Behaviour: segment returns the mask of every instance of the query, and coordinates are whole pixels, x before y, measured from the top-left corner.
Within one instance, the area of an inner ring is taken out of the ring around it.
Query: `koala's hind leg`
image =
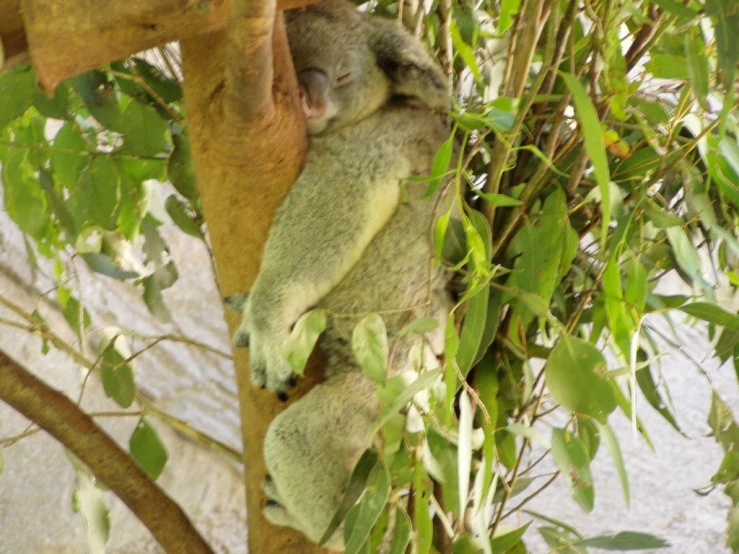
[[[268,474],[262,482],[262,488],[267,498],[263,511],[266,519],[274,525],[294,528],[301,530],[300,522],[290,515],[290,514],[283,505],[283,502],[276,484],[273,478]]]
[[[358,459],[370,444],[370,430],[376,416],[378,407],[373,383],[358,370],[341,374],[315,387],[304,397],[275,418],[267,433],[264,447],[266,465],[273,482],[267,481],[264,486],[271,500],[265,507],[265,516],[274,524],[292,527],[302,532],[312,541],[317,542],[326,530],[340,502],[352,471]],[[327,543],[330,548],[341,551],[341,536],[339,532]]]

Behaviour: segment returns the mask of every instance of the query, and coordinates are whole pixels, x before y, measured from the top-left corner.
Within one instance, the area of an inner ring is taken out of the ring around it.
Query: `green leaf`
[[[155,429],[142,417],[139,421],[129,440],[129,447],[131,455],[147,474],[154,480],[158,478],[165,467],[168,457],[167,451],[162,442]]]
[[[424,194],[424,198],[430,198],[436,191],[441,181],[447,172],[452,158],[454,135],[453,133],[441,146],[435,155],[432,164],[430,177],[428,187]]]
[[[588,554],[587,549],[583,546],[575,546],[578,542],[578,537],[566,529],[555,527],[543,526],[538,528],[540,534],[546,543],[551,548],[550,552],[555,552],[558,554]]]
[[[80,176],[80,193],[87,198],[87,204],[90,218],[96,223],[107,230],[115,230],[118,213],[120,206],[120,176],[116,165],[108,158],[104,156],[96,156],[88,167],[83,170]]]
[[[505,427],[511,433],[527,438],[532,441],[538,443],[546,448],[550,448],[550,441],[538,430],[531,426],[521,423],[511,423]]]
[[[19,150],[9,153],[2,166],[2,181],[4,193],[4,207],[8,214],[23,232],[38,240],[44,237],[47,231],[50,217],[50,210],[46,195],[34,175],[33,167],[28,163],[26,151]]]
[[[652,407],[677,431],[682,434],[682,430],[678,426],[676,419],[674,415],[660,394],[649,367],[646,367],[636,372],[636,377],[637,383],[645,398]]]
[[[588,513],[593,510],[595,495],[592,476],[590,470],[590,462],[585,448],[579,438],[563,429],[555,428],[552,431],[552,453],[557,466],[569,485],[573,499]]]
[[[471,472],[473,451],[472,446],[473,420],[473,411],[469,397],[466,390],[462,389],[458,395],[459,411],[459,419],[457,449],[457,461],[456,465],[458,488],[459,514],[464,513],[468,502],[470,474]]]
[[[53,208],[53,212],[57,220],[66,233],[67,242],[74,243],[77,236],[76,224],[64,201],[59,193],[51,176],[46,169],[40,169],[38,176],[40,186],[46,193],[50,201]]]
[[[32,105],[34,88],[35,89],[33,72],[27,69],[19,70],[7,70],[0,73],[0,112],[0,128],[2,128],[25,113],[28,108]]]
[[[72,78],[72,82],[77,90],[90,113],[104,128],[121,133],[125,127],[125,121],[122,115],[119,103],[118,96],[114,83],[110,81],[105,73],[99,70],[93,70],[78,75]]]
[[[438,218],[434,225],[434,242],[436,258],[435,263],[437,268],[441,260],[444,248],[445,238],[449,224],[451,215],[451,210]]]
[[[389,353],[389,348],[387,338],[387,332],[382,318],[376,314],[368,314],[355,328],[353,332],[352,343],[353,352],[363,371],[377,384],[384,385],[387,378],[387,365]]]
[[[163,101],[169,103],[177,102],[181,99],[183,94],[181,85],[177,81],[170,78],[165,75],[155,66],[143,59],[139,58],[133,58],[134,68],[137,73],[145,80],[159,97]]]
[[[451,36],[453,45],[455,51],[463,61],[465,65],[471,72],[474,77],[476,82],[479,86],[483,86],[483,79],[477,61],[474,50],[466,43],[464,41],[461,35],[455,19],[453,17],[451,28]]]
[[[402,391],[391,405],[384,408],[379,417],[372,426],[371,435],[373,435],[383,428],[390,419],[408,404],[415,395],[431,386],[440,377],[443,368],[438,368],[431,371],[427,371],[405,388]]]
[[[119,280],[125,280],[139,277],[139,274],[133,271],[125,271],[116,266],[109,255],[97,253],[81,253],[80,255],[91,269],[96,272]]]
[[[169,127],[167,123],[154,108],[137,102],[131,102],[126,109],[123,120],[124,126],[122,131],[126,146],[126,152],[133,155],[146,156],[154,156],[158,154],[162,154],[170,141]]]
[[[708,322],[713,324],[718,325],[732,329],[739,329],[739,315],[731,313],[714,304],[706,302],[697,302],[679,307],[678,309],[694,317]]]
[[[491,544],[492,552],[497,553],[504,553],[521,541],[524,534],[530,525],[530,522],[514,530],[504,534],[499,535],[492,539]]]
[[[431,515],[429,509],[429,500],[433,490],[433,485],[425,471],[422,463],[416,463],[413,475],[413,519],[416,532],[416,549],[415,554],[429,554],[431,547],[433,535],[433,529]]]
[[[655,53],[651,55],[650,59],[645,65],[647,71],[657,78],[680,80],[684,81],[688,79],[689,75],[686,61],[684,57],[672,54],[667,54]]]
[[[423,317],[412,321],[401,329],[396,336],[401,337],[405,335],[413,333],[423,335],[434,330],[439,326],[439,322],[434,317]]]
[[[625,464],[617,438],[612,428],[607,423],[603,425],[599,425],[600,432],[619,475],[626,504],[628,507],[630,504],[630,488]]]
[[[461,515],[460,502],[466,505],[466,499],[459,499],[458,452],[457,448],[446,439],[434,430],[430,429],[426,436],[429,456],[424,456],[424,462],[429,473],[437,481],[442,483],[443,505],[445,509],[450,511],[456,516]]]
[[[693,28],[684,34],[685,59],[686,59],[689,78],[695,96],[698,101],[705,110],[710,111],[711,109],[707,101],[707,97],[709,90],[709,76],[708,61],[706,57],[705,46],[700,28]]]
[[[134,400],[136,390],[133,375],[133,370],[131,365],[127,360],[132,354],[123,336],[111,337],[101,342],[102,353],[100,359],[101,378],[106,395],[111,398],[124,409],[130,407]]]
[[[194,220],[192,215],[189,213],[185,204],[179,200],[173,194],[168,196],[165,202],[165,208],[168,214],[180,230],[187,234],[196,238],[202,239],[203,237],[198,225]]]
[[[80,170],[86,160],[89,161],[86,149],[86,144],[77,127],[71,123],[65,123],[59,130],[54,138],[53,145],[53,150],[51,154],[51,160],[55,175],[58,181],[71,192],[76,192],[78,189],[78,185]],[[80,152],[80,154],[76,154],[72,152]]]
[[[82,318],[82,331],[86,330],[91,324],[91,318],[86,308],[82,308],[78,300],[70,295],[62,304],[60,297],[60,302],[63,307],[63,314],[70,327],[79,337],[80,335],[80,318]]]
[[[474,536],[469,533],[465,533],[456,537],[453,544],[451,554],[480,554],[482,550]]]
[[[650,534],[630,531],[623,531],[613,535],[605,535],[586,539],[578,543],[579,545],[588,546],[605,550],[616,551],[634,551],[670,547],[671,545],[665,540]]]
[[[498,23],[498,33],[504,33],[511,25],[514,17],[519,11],[521,0],[501,0]]]
[[[503,194],[487,193],[479,191],[474,192],[483,199],[487,203],[495,207],[509,207],[522,205],[522,202],[509,196]]]
[[[712,390],[711,406],[709,412],[707,422],[711,430],[710,436],[718,437],[723,432],[733,423],[733,417],[731,409],[728,406],[721,398],[715,390]]]
[[[594,460],[600,445],[600,438],[601,434],[597,423],[592,418],[577,417],[577,434],[585,447],[588,454],[588,458],[592,461]]]
[[[624,298],[629,308],[636,311],[636,320],[640,319],[644,311],[648,289],[648,276],[646,270],[640,261],[635,257],[633,257],[628,272],[627,284],[624,293]]]
[[[389,554],[405,554],[406,550],[411,538],[411,529],[412,527],[410,517],[402,506],[398,506],[396,513],[396,522],[393,534],[393,540],[389,550]]]
[[[613,391],[606,377],[606,362],[602,354],[595,346],[579,338],[563,335],[549,356],[545,370],[546,384],[553,399],[569,410],[578,414],[586,414],[604,423],[606,418],[616,407]]]
[[[178,125],[172,125],[172,133],[173,149],[170,155],[167,168],[168,178],[178,192],[189,200],[194,201],[198,198],[198,194],[195,171],[194,170],[188,136],[184,128]]]
[[[581,127],[586,151],[593,165],[596,179],[600,191],[602,204],[601,247],[605,246],[608,233],[608,228],[612,217],[610,191],[610,177],[607,158],[604,146],[604,140],[600,123],[596,110],[582,85],[573,74],[563,73],[562,76],[572,94],[575,106],[575,112]]]
[[[462,376],[466,377],[471,368],[480,346],[487,318],[487,310],[489,301],[490,287],[485,285],[473,296],[467,300],[467,309],[460,334],[459,345],[456,358],[457,364]]]
[[[358,554],[368,539],[374,526],[390,498],[390,477],[388,469],[382,461],[378,460],[368,477],[365,491],[357,506],[357,514],[353,525],[346,525],[344,532],[345,540],[345,554]]]
[[[690,8],[683,5],[675,0],[652,0],[652,2],[665,10],[665,11],[677,16],[684,20],[690,20],[698,16],[698,12]]]
[[[87,540],[87,550],[92,554],[105,554],[105,545],[109,539],[111,525],[109,512],[105,498],[105,492],[96,485],[97,481],[90,473],[88,468],[77,458],[69,450],[64,451],[74,467],[76,477],[72,500],[74,512],[80,512],[84,520]]]
[[[169,323],[171,320],[171,316],[164,302],[161,292],[175,283],[178,277],[178,273],[174,262],[170,262],[165,265],[158,267],[153,274],[147,277],[143,280],[144,288],[144,300],[150,312],[162,323]]]
[[[627,313],[621,286],[621,277],[617,257],[613,256],[608,262],[603,275],[603,298],[609,326],[613,334],[613,338],[623,355],[628,361],[630,354],[630,342],[635,329],[634,323]]]
[[[66,81],[58,85],[54,91],[52,97],[48,97],[38,87],[34,87],[33,96],[33,105],[42,115],[48,118],[63,120],[71,118],[73,114],[70,110],[69,103],[69,83]]]
[[[325,310],[312,310],[302,315],[294,326],[290,336],[286,342],[282,347],[282,353],[285,359],[297,374],[302,374],[309,357],[312,352],[321,333],[325,330],[327,323],[327,316]]]
[[[707,283],[703,275],[701,268],[701,264],[697,253],[685,231],[681,228],[677,227],[671,227],[664,230],[671,245],[678,264],[688,276],[706,287]]]
[[[355,504],[365,490],[368,477],[378,461],[378,456],[376,451],[372,449],[368,449],[362,455],[354,467],[353,471],[341,502],[334,515],[329,525],[319,541],[317,545],[322,546],[330,539],[345,519],[348,512]]]

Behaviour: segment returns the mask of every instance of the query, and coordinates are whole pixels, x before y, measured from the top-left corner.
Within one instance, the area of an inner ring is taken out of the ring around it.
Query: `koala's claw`
[[[239,328],[235,334],[233,340],[234,346],[242,348],[249,348],[249,333]]]

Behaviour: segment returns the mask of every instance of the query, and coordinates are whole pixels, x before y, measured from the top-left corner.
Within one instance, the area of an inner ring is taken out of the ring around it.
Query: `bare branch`
[[[87,465],[93,475],[111,489],[150,531],[159,544],[169,553],[213,553],[209,546],[195,529],[181,508],[165,494],[123,450],[65,395],[47,385],[0,351],[0,398],[20,413],[50,434]]]

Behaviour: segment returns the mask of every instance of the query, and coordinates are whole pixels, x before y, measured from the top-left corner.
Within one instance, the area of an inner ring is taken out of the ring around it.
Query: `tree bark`
[[[223,296],[248,291],[259,270],[262,249],[274,213],[300,172],[306,149],[306,132],[282,17],[276,8],[304,5],[316,0],[231,0],[230,15],[224,0],[99,0],[92,11],[87,0],[0,0],[0,15],[10,14],[10,18],[0,20],[0,35],[6,54],[6,63],[21,59],[26,38],[39,82],[44,90],[53,90],[62,79],[99,65],[172,40],[181,40],[185,95],[191,151]],[[234,354],[243,434],[248,511],[249,549],[254,554],[291,554],[323,552],[296,531],[270,526],[262,516],[264,498],[260,484],[266,473],[262,449],[267,428],[275,415],[310,389],[321,377],[310,367],[286,405],[271,393],[251,388],[247,353],[243,350]],[[227,319],[232,333],[238,325],[238,318],[232,314]],[[24,30],[17,15],[19,1],[22,5]],[[9,37],[13,37],[14,49],[9,49]]]
[[[0,59],[0,71],[32,58],[39,83],[44,90],[51,91],[64,79],[95,67],[165,43],[206,34],[225,28],[228,11],[228,2],[221,0],[96,0],[93,9],[87,0],[0,0],[0,51],[4,51],[4,60]],[[279,9],[288,9],[309,3],[315,0],[278,0]]]
[[[212,554],[212,550],[192,525],[183,510],[157,486],[126,452],[122,450],[119,446],[65,395],[52,388],[23,368],[0,350],[0,399],[50,434],[86,464],[94,476],[114,492],[151,532],[159,544],[170,554]]]
[[[213,249],[221,292],[224,297],[249,290],[258,273],[263,247],[273,215],[301,171],[306,147],[306,131],[281,13],[275,14],[274,3],[257,0],[232,1],[227,33],[217,32],[181,42],[185,95],[190,140],[200,193]],[[269,392],[255,389],[250,384],[247,352],[235,351],[235,364],[239,395],[244,449],[248,512],[249,552],[256,554],[295,554],[323,552],[296,531],[272,526],[263,518],[262,509],[265,499],[260,485],[266,474],[262,448],[267,428],[274,416],[287,406]],[[290,402],[302,396],[321,377],[308,369],[308,377],[300,382]],[[238,325],[238,317],[232,314],[227,318],[232,334]]]

